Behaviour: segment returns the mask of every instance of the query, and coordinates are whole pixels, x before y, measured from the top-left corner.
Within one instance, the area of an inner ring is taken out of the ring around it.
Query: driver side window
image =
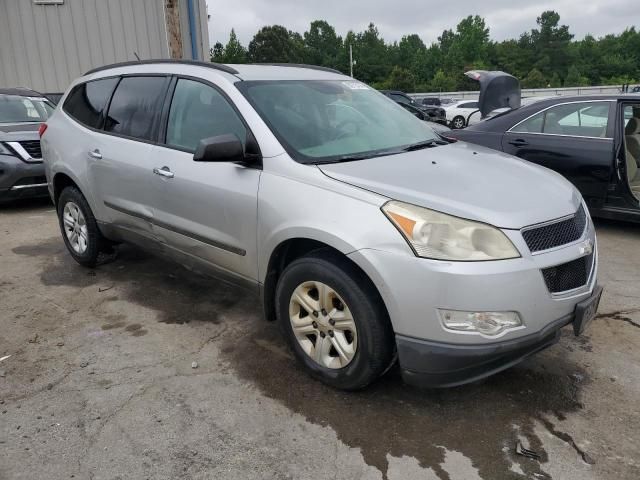
[[[211,86],[196,81],[185,79],[179,79],[176,85],[169,114],[166,136],[167,145],[193,152],[197,149],[199,142],[203,139],[230,133],[236,134],[244,146],[246,139],[246,128],[238,115],[223,95]]]

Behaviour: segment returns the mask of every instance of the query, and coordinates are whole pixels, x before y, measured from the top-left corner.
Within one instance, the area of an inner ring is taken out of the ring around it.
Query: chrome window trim
[[[555,104],[539,110],[520,121],[508,129],[505,133],[523,134],[532,135],[540,135],[575,138],[583,138],[605,140],[613,140],[613,137],[599,137],[575,135],[557,134],[538,132],[513,132],[513,130],[523,123],[536,116],[548,110],[559,106],[583,103],[588,103],[617,102],[617,99],[604,99],[600,100],[585,100],[569,101]]]

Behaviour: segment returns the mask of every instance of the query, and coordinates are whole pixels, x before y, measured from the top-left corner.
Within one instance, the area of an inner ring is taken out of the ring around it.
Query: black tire
[[[466,126],[466,122],[464,117],[460,116],[457,116],[452,120],[451,125],[453,129],[461,129],[465,127]],[[461,126],[457,126],[457,124],[459,125]]]
[[[376,289],[367,277],[347,260],[332,252],[322,250],[296,260],[287,266],[279,279],[275,293],[276,313],[285,336],[296,356],[311,375],[329,386],[344,390],[357,390],[365,387],[388,370],[395,358],[395,347],[394,334],[384,305]],[[294,290],[301,284],[308,281],[316,281],[324,283],[329,286],[344,300],[351,312],[357,329],[357,348],[353,359],[344,367],[337,369],[331,369],[317,363],[303,350],[294,334],[289,317],[289,303]]]
[[[109,249],[109,243],[102,235],[99,229],[94,215],[88,203],[82,193],[75,187],[67,187],[61,192],[57,206],[57,213],[62,236],[68,251],[75,261],[84,266],[89,267],[96,267],[100,253]],[[65,230],[63,217],[64,207],[68,202],[72,202],[77,205],[85,218],[87,229],[87,247],[85,251],[80,254],[74,250],[70,243]]]

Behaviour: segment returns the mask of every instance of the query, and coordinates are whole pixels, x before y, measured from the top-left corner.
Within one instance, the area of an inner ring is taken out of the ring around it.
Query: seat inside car
[[[638,166],[640,163],[640,120],[636,117],[632,117],[625,128],[625,146],[626,158],[627,176],[630,187],[632,191],[637,197],[640,196],[640,175]]]

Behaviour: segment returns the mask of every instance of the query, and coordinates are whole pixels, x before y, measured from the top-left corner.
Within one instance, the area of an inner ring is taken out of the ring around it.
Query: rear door
[[[153,237],[152,221],[154,214],[154,205],[158,200],[160,189],[153,173],[152,149],[158,135],[161,110],[170,79],[168,76],[125,76],[120,81],[113,94],[104,123],[104,131],[89,149],[93,186],[98,200],[104,206],[108,221],[122,228],[147,237]]]
[[[210,83],[190,78],[178,78],[168,110],[164,146],[153,147],[152,166],[163,173],[155,177],[162,185],[162,195],[156,206],[154,228],[161,241],[181,252],[214,265],[225,273],[229,272],[248,280],[257,280],[257,196],[261,170],[234,163],[216,163],[194,162],[193,155],[201,139],[233,133],[245,144],[249,130],[241,116],[223,92]]]
[[[572,182],[580,191],[590,205],[600,207],[604,202],[613,170],[614,148],[613,136],[614,102],[606,101],[585,101],[564,103],[547,108],[518,123],[506,132],[502,140],[502,147],[505,152],[559,172]]]

